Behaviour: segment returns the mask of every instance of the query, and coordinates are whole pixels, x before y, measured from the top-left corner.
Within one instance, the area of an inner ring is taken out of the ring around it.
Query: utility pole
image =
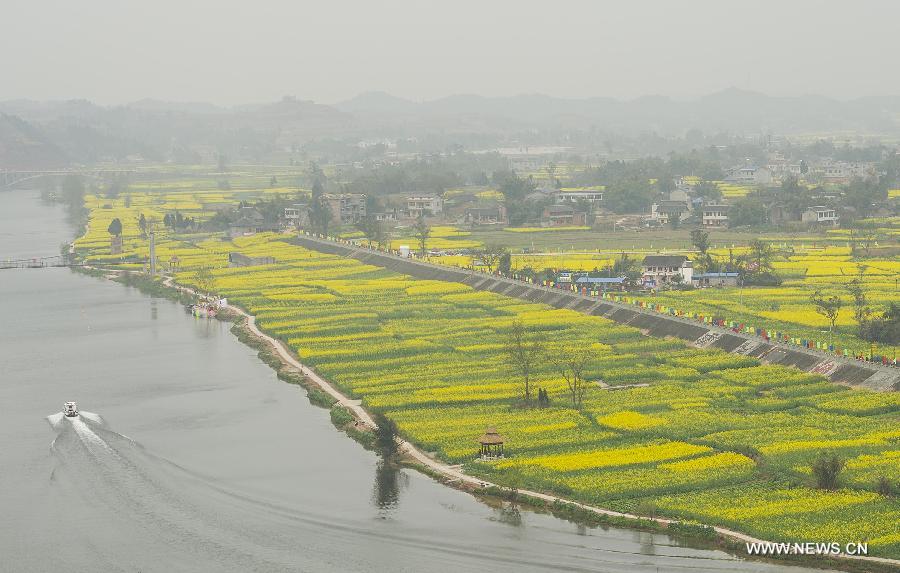
[[[156,272],[156,264],[155,241],[155,230],[151,225],[149,233],[149,242],[150,272],[150,277],[154,279]]]

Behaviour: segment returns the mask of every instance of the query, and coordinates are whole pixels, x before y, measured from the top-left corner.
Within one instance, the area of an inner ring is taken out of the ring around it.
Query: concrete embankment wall
[[[870,366],[795,348],[768,343],[756,337],[735,333],[722,329],[710,329],[691,320],[645,311],[626,305],[584,296],[572,292],[549,289],[451,267],[443,267],[338,243],[302,236],[291,240],[304,247],[326,253],[352,257],[364,262],[418,278],[464,283],[478,290],[489,291],[558,308],[566,308],[587,314],[604,317],[619,323],[635,327],[650,336],[679,338],[697,347],[709,347],[754,357],[764,362],[795,367],[802,370],[822,374],[834,382],[863,386],[879,390],[900,390],[900,371]]]

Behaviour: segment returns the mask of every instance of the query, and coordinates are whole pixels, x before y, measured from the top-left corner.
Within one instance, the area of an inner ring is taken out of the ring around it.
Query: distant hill
[[[648,96],[626,101],[606,98],[567,99],[535,94],[491,98],[474,95],[456,95],[420,103],[413,102],[381,93],[367,94],[336,104],[337,108],[356,114],[364,121],[386,122],[391,115],[415,118],[422,123],[433,123],[435,119],[478,116],[491,123],[505,123],[525,127],[577,129],[595,126],[604,130],[627,133],[651,131],[664,135],[679,134],[691,129],[715,132],[759,133],[765,131],[776,133],[816,132],[852,130],[880,133],[900,131],[900,97],[887,97],[840,101],[818,96],[788,97],[774,97],[743,90],[730,89],[685,102],[661,96]]]
[[[50,169],[62,167],[69,162],[68,157],[39,130],[27,122],[16,116],[5,114],[0,114],[0,169]]]
[[[434,140],[435,150],[451,144],[490,145],[526,134],[533,142],[569,140],[570,135],[587,132],[626,135],[655,134],[661,136],[680,136],[693,129],[708,134],[781,134],[845,132],[896,135],[900,132],[900,95],[842,101],[818,96],[776,97],[732,88],[693,100],[678,100],[662,96],[648,96],[626,101],[602,97],[569,100],[535,93],[500,98],[461,94],[418,103],[382,92],[368,92],[330,106],[288,96],[276,102],[226,108],[202,102],[171,102],[147,99],[120,106],[100,106],[86,100],[46,101],[13,100],[0,102],[0,166],[18,167],[127,160],[138,156],[150,161],[210,160],[219,151],[234,159],[261,160],[301,147],[309,141],[412,137]]]

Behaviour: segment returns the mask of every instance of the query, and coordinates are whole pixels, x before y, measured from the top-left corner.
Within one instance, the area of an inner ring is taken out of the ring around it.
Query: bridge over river
[[[75,267],[84,265],[65,255],[50,256],[27,258],[7,259],[0,259],[0,270],[31,268]]]

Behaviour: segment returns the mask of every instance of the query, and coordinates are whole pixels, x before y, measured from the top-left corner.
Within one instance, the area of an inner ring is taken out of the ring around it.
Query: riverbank
[[[706,541],[736,554],[741,554],[745,543],[761,543],[761,540],[724,528],[685,523],[665,518],[642,516],[569,501],[543,492],[523,489],[513,490],[464,473],[459,466],[444,464],[407,442],[402,442],[400,446],[404,463],[450,486],[487,498],[512,500],[542,511],[548,511],[560,517],[591,525],[617,525],[649,531],[659,532]],[[330,400],[353,416],[354,421],[344,425],[350,434],[365,444],[375,426],[373,419],[357,400],[352,400],[306,365],[282,342],[260,330],[254,317],[241,308],[232,307],[232,314],[224,313],[222,318],[236,321],[241,325],[239,337],[266,355],[261,357],[279,373],[279,377],[293,383],[299,383],[320,393],[310,395],[311,400],[326,398],[324,405]],[[886,558],[843,556],[836,558],[795,556],[782,558],[772,561],[820,567],[839,567],[848,571],[891,571],[896,569],[900,562]],[[153,281],[142,275],[129,275],[129,281],[119,281],[158,296],[165,296],[181,301],[196,294],[190,288],[175,284],[171,276],[163,281]],[[108,272],[96,270],[96,276],[109,278]]]

